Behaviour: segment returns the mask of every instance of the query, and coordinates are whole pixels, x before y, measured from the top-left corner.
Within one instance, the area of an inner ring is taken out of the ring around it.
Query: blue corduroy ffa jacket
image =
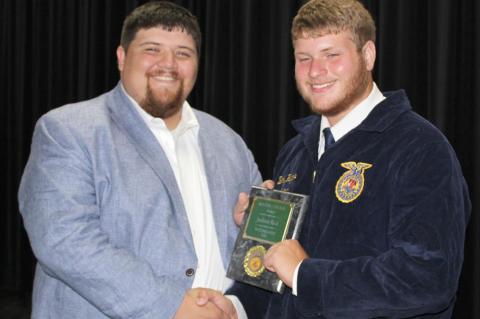
[[[430,123],[412,111],[408,99],[403,91],[384,93],[388,97],[375,108],[362,123],[339,140],[317,161],[320,116],[310,116],[293,122],[298,134],[283,147],[277,159],[274,173],[278,188],[311,195],[310,204],[299,241],[310,257],[300,265],[298,276],[298,294],[294,297],[288,288],[283,295],[268,293],[253,287],[237,284],[229,291],[240,298],[250,318],[417,318],[451,318],[462,263],[465,231],[471,208],[467,187],[454,151],[444,136]]]

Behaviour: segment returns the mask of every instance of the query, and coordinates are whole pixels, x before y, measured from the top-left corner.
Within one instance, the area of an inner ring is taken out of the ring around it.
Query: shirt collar
[[[199,124],[194,112],[192,108],[186,100],[182,106],[182,113],[180,121],[176,128],[170,132],[176,137],[181,135],[190,129],[196,128],[198,131]],[[168,130],[168,129],[163,119],[154,117],[145,111],[126,91],[122,83],[121,82],[121,87],[123,91],[140,115],[141,117],[150,129],[159,128]]]
[[[343,118],[335,125],[331,129],[332,134],[336,142],[337,141],[353,129],[358,126],[361,122],[365,120],[369,114],[379,103],[385,99],[385,97],[379,89],[375,83],[373,83],[373,88],[368,97],[361,102],[355,107]],[[321,123],[320,131],[321,133],[325,127],[330,127],[330,125],[326,117],[322,116]]]

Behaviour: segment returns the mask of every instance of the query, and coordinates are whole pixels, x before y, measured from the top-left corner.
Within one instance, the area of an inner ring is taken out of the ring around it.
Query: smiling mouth
[[[158,72],[153,72],[148,75],[148,76],[156,81],[163,82],[173,82],[178,80],[178,74],[175,72],[170,72],[166,71],[160,72],[156,71]]]
[[[176,77],[171,76],[167,76],[163,75],[161,76],[153,76],[152,78],[159,81],[175,81],[176,79]]]
[[[329,88],[334,85],[334,83],[337,81],[329,81],[331,82],[321,83],[310,83],[311,88],[315,91],[319,90],[323,90]]]

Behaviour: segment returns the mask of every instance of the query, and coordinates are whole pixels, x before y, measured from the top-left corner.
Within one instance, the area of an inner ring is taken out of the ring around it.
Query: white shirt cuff
[[[295,296],[297,296],[297,281],[298,273],[300,266],[302,262],[302,260],[297,266],[295,269],[293,276],[292,283],[292,294]]]
[[[236,310],[237,316],[238,319],[248,319],[247,315],[243,306],[239,299],[236,296],[232,295],[225,295],[233,304]]]

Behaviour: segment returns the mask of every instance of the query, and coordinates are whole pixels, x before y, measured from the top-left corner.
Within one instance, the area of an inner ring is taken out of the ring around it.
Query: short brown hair
[[[184,8],[171,2],[163,1],[152,1],[138,7],[127,16],[124,21],[121,36],[121,45],[126,51],[140,29],[146,29],[160,27],[166,30],[171,31],[175,29],[179,29],[192,36],[195,43],[198,57],[200,56],[201,42],[201,32],[196,18],[191,12]]]
[[[291,33],[293,41],[304,36],[314,37],[332,33],[335,34],[344,31],[350,31],[354,41],[358,49],[362,48],[366,42],[370,40],[375,42],[375,31],[376,33],[375,23],[371,15],[359,1],[355,0],[310,0],[300,8],[292,23]]]

